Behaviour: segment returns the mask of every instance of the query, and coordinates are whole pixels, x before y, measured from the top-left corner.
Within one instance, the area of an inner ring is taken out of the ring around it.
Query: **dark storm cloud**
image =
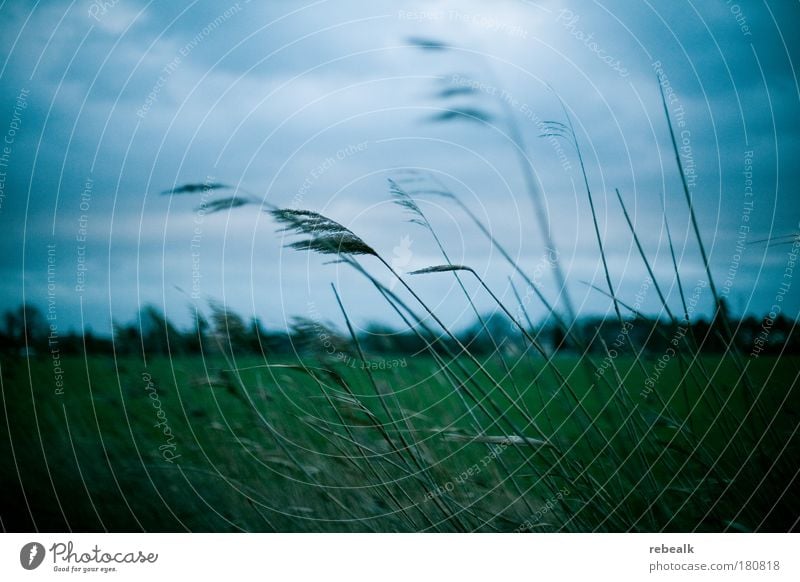
[[[798,16],[797,4],[749,2],[690,3],[574,2],[247,2],[141,3],[25,3],[3,8],[0,41],[4,55],[0,131],[6,132],[20,90],[30,91],[12,149],[2,209],[2,294],[8,307],[26,298],[42,304],[46,290],[46,244],[58,247],[59,307],[64,325],[77,325],[78,294],[73,289],[79,250],[87,254],[86,316],[98,329],[131,317],[141,302],[153,302],[173,313],[186,313],[185,290],[191,289],[197,199],[160,197],[161,191],[186,182],[220,181],[277,204],[319,209],[348,225],[390,258],[400,244],[409,244],[415,266],[437,259],[429,240],[389,205],[386,178],[405,165],[438,171],[487,221],[513,254],[534,270],[543,252],[497,96],[504,94],[529,146],[570,280],[597,278],[599,263],[574,152],[539,137],[541,120],[564,118],[547,82],[558,92],[574,118],[594,190],[615,278],[624,292],[635,291],[643,274],[613,192],[619,186],[658,272],[670,272],[660,209],[663,194],[688,278],[702,275],[659,99],[653,63],[658,60],[683,109],[697,181],[693,194],[715,272],[723,276],[734,258],[743,209],[745,152],[751,151],[755,194],[750,239],[798,230],[798,204],[791,185],[798,183],[799,94],[793,68],[800,51],[791,29]],[[350,275],[320,260],[284,250],[268,218],[251,206],[204,217],[199,227],[204,296],[223,297],[240,311],[263,316],[274,325],[306,310],[309,299],[321,310],[332,304],[326,283],[338,279],[348,300],[360,304],[362,320],[382,316],[373,296]],[[508,270],[455,208],[439,201],[429,209],[454,253],[483,271],[497,289],[507,289]],[[736,277],[737,308],[760,312],[770,306],[786,260],[780,250],[749,244]],[[426,122],[449,106],[479,107],[493,114],[489,124]],[[481,87],[445,102],[436,95],[455,81]],[[577,296],[587,293],[589,311],[608,310],[606,299],[576,284],[569,290]],[[450,49],[426,52],[407,46],[411,37],[444,41]],[[419,279],[421,291],[437,299],[441,283]],[[441,307],[455,319],[462,311],[453,301]],[[553,295],[551,273],[543,274],[546,290]],[[76,240],[85,216],[87,241]],[[91,183],[88,205],[81,205],[88,178]]]

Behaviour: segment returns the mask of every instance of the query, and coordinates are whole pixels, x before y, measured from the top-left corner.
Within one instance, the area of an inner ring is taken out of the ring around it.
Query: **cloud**
[[[526,2],[350,2],[197,3],[187,6],[130,2],[19,4],[4,8],[0,46],[4,48],[2,133],[20,87],[32,91],[9,168],[1,217],[9,235],[0,245],[8,259],[1,268],[6,305],[19,301],[24,275],[31,294],[41,285],[40,250],[45,241],[55,240],[64,253],[68,289],[83,186],[88,176],[95,182],[89,217],[93,299],[99,303],[86,317],[107,324],[109,309],[132,314],[138,302],[167,302],[176,313],[186,299],[168,288],[191,285],[190,241],[196,200],[159,197],[156,193],[177,184],[215,178],[275,203],[329,212],[389,254],[409,234],[416,258],[434,261],[436,249],[391,206],[385,180],[398,168],[415,167],[435,171],[480,215],[515,256],[534,269],[543,248],[510,134],[519,130],[545,196],[553,231],[573,281],[596,277],[599,257],[575,151],[539,137],[541,120],[565,120],[552,85],[570,112],[577,129],[615,279],[623,289],[634,289],[642,271],[613,191],[619,186],[658,272],[668,272],[661,206],[662,195],[689,274],[702,271],[659,99],[652,62],[659,59],[682,104],[699,178],[693,201],[717,272],[728,268],[742,214],[744,151],[753,149],[757,199],[750,228],[760,236],[796,229],[800,206],[786,186],[798,182],[799,98],[795,64],[800,51],[789,25],[797,20],[797,5],[738,1],[736,14],[729,4]],[[261,304],[284,314],[302,313],[310,295],[324,304],[327,284],[341,270],[321,267],[322,260],[284,251],[270,221],[246,208],[209,217],[203,233],[208,289],[243,309]],[[453,206],[429,199],[425,204],[449,249],[487,274],[493,287],[507,290],[508,268]],[[760,273],[763,252],[748,249],[737,284],[746,293],[757,290],[752,309],[762,309],[774,294],[764,282],[784,268],[781,254],[769,254]],[[449,107],[480,107],[492,113],[492,124],[426,122]],[[370,290],[342,274],[363,320],[383,317],[383,309]],[[446,101],[436,96],[455,73],[482,83],[480,91]],[[442,284],[426,280],[418,284],[455,319],[464,310],[436,295]],[[411,36],[444,40],[451,49],[425,52],[407,45]],[[587,309],[605,311],[608,301],[589,291]],[[74,315],[77,297],[64,290],[61,301]],[[21,241],[25,236],[29,272],[23,275]],[[510,111],[516,125],[504,123]]]

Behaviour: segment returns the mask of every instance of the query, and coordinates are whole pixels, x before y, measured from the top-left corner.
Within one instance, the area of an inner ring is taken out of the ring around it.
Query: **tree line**
[[[97,334],[90,330],[62,332],[54,339],[42,311],[34,305],[26,304],[4,312],[0,332],[0,352],[12,355],[36,355],[50,352],[55,341],[61,355],[97,354],[178,356],[205,353],[284,355],[313,353],[356,357],[352,339],[330,324],[320,320],[296,317],[283,329],[267,329],[257,317],[246,319],[221,305],[211,305],[208,315],[193,311],[193,323],[183,328],[176,325],[157,308],[150,305],[143,307],[134,321],[113,326],[113,336]],[[642,317],[620,321],[616,318],[589,316],[581,318],[568,329],[549,319],[526,331],[547,351],[570,353],[590,352],[604,354],[612,348],[618,353],[663,352],[677,336],[704,353],[723,353],[733,344],[744,353],[756,352],[760,354],[800,354],[800,339],[795,322],[781,313],[776,318],[748,316],[741,318],[731,318],[723,303],[712,320],[699,318],[691,322],[673,322],[658,318]],[[359,343],[367,352],[413,356],[426,351],[432,343],[443,352],[458,353],[458,347],[452,338],[430,336],[423,330],[401,331],[379,324],[371,324],[358,334]],[[515,324],[501,313],[488,314],[455,337],[474,354],[487,355],[499,351],[520,353],[531,346]]]

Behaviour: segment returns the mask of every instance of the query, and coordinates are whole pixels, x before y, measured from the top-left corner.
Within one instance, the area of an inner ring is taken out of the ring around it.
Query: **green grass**
[[[558,389],[557,375],[543,368],[542,358],[531,353],[519,358],[509,379],[496,358],[485,365],[507,390],[520,389],[520,406],[568,457],[559,465],[548,452],[518,445],[499,446],[461,440],[453,434],[476,435],[472,419],[433,358],[414,358],[407,367],[373,372],[381,399],[364,371],[335,363],[315,363],[339,374],[317,373],[318,382],[298,369],[265,367],[263,358],[237,360],[241,382],[235,381],[226,360],[191,357],[148,361],[76,358],[64,360],[65,394],[56,395],[50,362],[43,358],[3,363],[3,409],[9,424],[13,457],[3,437],[3,526],[8,529],[146,531],[514,531],[526,525],[537,531],[644,530],[787,530],[798,514],[797,487],[793,480],[798,456],[797,398],[791,395],[800,362],[791,358],[753,360],[749,368],[751,382],[765,388],[759,401],[775,420],[768,429],[748,414],[735,367],[717,357],[704,357],[704,367],[729,401],[721,420],[715,420],[720,409],[700,394],[701,386],[683,382],[676,361],[666,369],[656,389],[673,405],[672,414],[689,422],[681,429],[660,420],[648,436],[632,442],[622,410],[604,387],[591,387],[578,358],[558,357],[554,361],[596,422],[597,432],[588,429],[575,409]],[[656,399],[641,399],[642,371],[629,357],[616,360],[632,402],[639,404],[648,423],[659,417]],[[174,440],[169,442],[157,426],[157,413],[142,373],[150,373]],[[739,446],[752,443],[744,431],[731,438],[730,425],[741,424],[764,440],[748,459]],[[508,418],[528,436],[536,436],[522,412],[511,411]],[[158,448],[173,441],[176,460],[167,463]],[[497,389],[485,384],[488,397],[499,398]],[[485,435],[509,435],[497,427]],[[35,524],[29,518],[25,499],[33,509]],[[356,400],[374,415],[372,422]],[[535,474],[548,474],[549,485]],[[470,373],[476,365],[462,362]],[[610,446],[599,451],[603,438]]]
[[[667,230],[674,273],[653,284],[669,323],[652,328],[666,348],[653,354],[626,333],[630,326],[654,324],[616,295],[588,174],[567,108],[564,123],[549,120],[545,129],[570,143],[579,160],[606,286],[592,288],[609,299],[626,343],[610,347],[576,329],[576,318],[549,234],[542,232],[562,293],[556,302],[548,299],[481,220],[438,178],[413,172],[389,185],[396,202],[442,254],[439,263],[402,277],[377,249],[341,223],[310,210],[280,209],[263,203],[294,249],[326,255],[359,273],[385,303],[386,315],[400,317],[428,354],[387,370],[345,366],[338,357],[309,353],[299,361],[235,357],[237,329],[220,304],[211,303],[212,323],[203,337],[218,344],[212,358],[66,360],[64,394],[56,394],[52,365],[44,357],[3,363],[3,407],[9,439],[1,441],[3,487],[2,528],[11,530],[210,531],[788,531],[799,521],[797,359],[745,356],[715,286],[662,93],[676,164],[715,309],[705,337],[694,336],[675,247]],[[561,337],[579,356],[569,358],[542,345],[524,304],[505,304],[471,267],[451,264],[446,247],[414,198],[432,195],[458,206],[536,298]],[[414,290],[415,276],[455,278],[478,322],[485,323],[461,278],[474,279],[515,327],[514,353],[492,336],[493,358],[479,359]],[[355,363],[384,361],[389,355],[365,354],[336,288],[332,287],[341,313],[325,315],[345,324],[350,338],[337,337],[334,351]],[[656,278],[619,191],[616,195],[645,269]],[[677,288],[684,313],[671,309],[663,289]],[[390,274],[399,284],[395,292],[381,283],[372,270]],[[669,362],[646,391],[646,381],[666,354]],[[722,346],[725,356],[707,356],[706,340]],[[174,336],[164,319],[159,347]],[[550,223],[535,204],[543,232]],[[534,175],[523,154],[525,176]],[[248,197],[235,206],[259,202]],[[593,352],[599,342],[606,354]]]

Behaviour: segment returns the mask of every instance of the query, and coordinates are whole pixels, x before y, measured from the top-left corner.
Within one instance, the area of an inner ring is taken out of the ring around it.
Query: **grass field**
[[[417,357],[365,348],[334,283],[330,286],[341,313],[323,314],[346,325],[347,336],[310,320],[278,332],[301,356],[239,357],[244,338],[248,353],[288,353],[263,347],[258,324],[253,334],[221,304],[210,301],[210,324],[196,304],[196,332],[182,333],[150,308],[150,324],[115,328],[115,353],[190,353],[169,347],[181,341],[207,356],[138,359],[95,354],[83,359],[14,358],[2,363],[3,407],[9,439],[2,440],[3,528],[8,530],[211,531],[713,531],[784,531],[796,529],[800,515],[797,379],[795,322],[772,315],[752,322],[758,336],[746,338],[717,289],[685,175],[662,84],[661,97],[692,230],[706,276],[691,289],[665,218],[663,227],[674,273],[658,278],[618,189],[615,193],[638,256],[662,307],[655,316],[642,313],[618,295],[579,142],[565,106],[563,122],[547,121],[545,131],[574,147],[587,196],[605,285],[591,287],[609,299],[616,317],[603,322],[615,332],[606,337],[574,308],[543,209],[535,210],[548,260],[559,289],[558,298],[548,298],[476,214],[436,176],[411,171],[388,183],[392,199],[440,252],[440,263],[401,274],[387,258],[345,225],[312,210],[281,208],[253,199],[229,198],[209,203],[209,213],[256,203],[268,213],[293,249],[325,256],[358,273],[383,303],[386,317],[399,316]],[[451,263],[445,244],[416,201],[416,196],[433,196],[460,209],[522,286],[544,307],[545,319],[534,323],[515,284],[513,297],[500,297],[473,267]],[[453,277],[490,349],[481,352],[453,330],[415,290],[417,277]],[[501,331],[489,325],[463,282],[477,283],[505,324]],[[16,349],[27,348],[35,330],[23,308]],[[714,306],[706,322],[695,308],[706,286]],[[188,184],[166,193],[210,192],[221,184]],[[384,285],[374,273],[390,275],[398,287]],[[795,239],[789,259],[793,266],[800,241]],[[530,181],[532,200],[541,195]],[[523,170],[534,176],[523,154]],[[302,336],[308,345],[293,345]]]
[[[553,362],[580,399],[581,407],[566,396],[555,371],[543,367],[542,358],[531,352],[516,358],[509,376],[494,358],[483,363],[500,386],[482,380],[475,362],[445,362],[484,384],[486,404],[503,401],[505,391],[519,407],[504,405],[510,420],[530,442],[486,421],[477,439],[474,419],[488,418],[478,407],[467,404],[432,357],[396,359],[391,369],[366,371],[355,365],[319,360],[304,370],[291,361],[269,362],[253,357],[236,361],[237,373],[224,358],[119,359],[92,357],[63,359],[63,393],[58,394],[51,361],[44,357],[3,361],[3,449],[3,529],[146,531],[636,531],[790,530],[800,512],[797,481],[798,437],[797,358],[762,358],[749,361],[748,377],[758,389],[763,417],[751,410],[736,368],[729,360],[705,356],[687,372],[679,361],[667,366],[650,396],[642,396],[644,373],[654,364],[620,356],[614,364],[625,380],[627,395],[616,394],[603,383],[594,383],[577,358],[557,357]],[[695,369],[702,367],[725,402],[720,406]]]

